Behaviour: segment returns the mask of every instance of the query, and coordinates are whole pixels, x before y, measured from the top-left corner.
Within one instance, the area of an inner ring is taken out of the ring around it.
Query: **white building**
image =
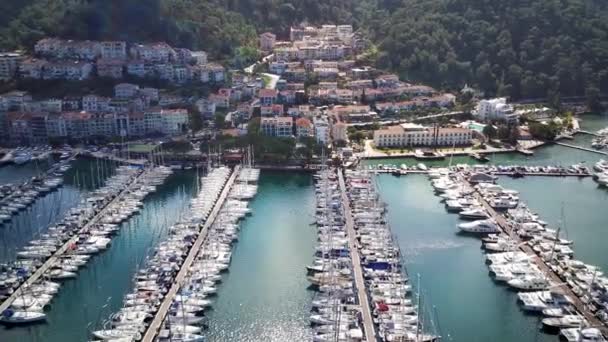
[[[21,53],[14,53],[10,52],[8,53],[4,53],[0,52],[0,80],[4,81],[12,79],[15,76],[23,57]]]
[[[490,121],[494,120],[499,121],[505,121],[509,123],[517,123],[519,116],[519,114],[515,112],[513,106],[507,103],[507,99],[503,97],[504,98],[497,98],[484,100],[480,100],[475,111],[473,111],[473,115],[479,120],[484,121]]]
[[[126,42],[122,41],[102,41],[101,44],[101,55],[103,59],[115,59],[122,60],[126,59],[127,55],[126,46]]]
[[[374,131],[374,143],[376,147],[403,147],[426,146],[462,146],[470,144],[473,136],[472,130],[464,128],[439,128],[441,127],[431,128],[413,124],[401,124]]]
[[[161,133],[168,135],[177,135],[182,134],[187,126],[188,122],[188,111],[185,109],[176,109],[172,110],[162,109],[160,115],[161,113]]]
[[[321,116],[315,116],[313,119],[313,124],[315,132],[316,141],[325,145],[329,143],[330,139],[330,129],[329,122],[327,117]]]
[[[114,95],[116,98],[120,98],[122,99],[134,97],[138,92],[139,90],[139,86],[134,84],[126,83],[119,83],[121,84],[117,84],[114,88]]]

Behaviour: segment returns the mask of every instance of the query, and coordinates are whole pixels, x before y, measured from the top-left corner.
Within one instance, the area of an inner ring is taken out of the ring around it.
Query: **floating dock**
[[[600,154],[603,155],[608,156],[608,152],[606,152],[590,148],[588,148],[580,146],[568,144],[565,143],[555,142],[555,144],[562,146],[580,150],[592,153]]]
[[[530,246],[522,242],[505,217],[492,208],[479,192],[474,192],[475,197],[483,206],[491,217],[496,222],[500,229],[512,239],[517,242],[520,250],[531,256],[535,263],[547,278],[554,284],[553,288],[558,289],[564,294],[572,299],[572,305],[582,314],[592,327],[598,328],[604,336],[608,336],[608,327],[595,317],[595,315],[588,310],[580,298],[564,282],[534,251]],[[470,185],[465,179],[460,180]]]
[[[211,213],[206,220],[196,241],[192,246],[177,275],[171,287],[163,299],[161,304],[152,321],[148,327],[141,341],[144,342],[153,342],[155,338],[158,334],[176,295],[183,283],[195,258],[207,236],[208,230],[214,222],[228,195],[233,184],[239,173],[239,165],[232,172],[215,204]]]
[[[42,277],[47,270],[54,266],[60,256],[64,254],[72,244],[76,243],[80,237],[81,234],[100,221],[115,202],[119,201],[125,195],[130,192],[130,187],[138,181],[145,171],[142,171],[133,179],[125,189],[103,207],[99,212],[65,243],[49,258],[24,282],[14,291],[14,293],[0,304],[0,312],[3,312],[11,306],[14,300],[21,296],[23,291],[33,284]]]
[[[348,198],[343,173],[340,168],[338,171],[339,184],[342,195],[342,201],[346,223],[345,222],[349,243],[350,253],[352,260],[353,270],[356,289],[359,303],[361,307],[362,317],[365,336],[367,342],[377,341],[374,324],[365,285],[359,252],[357,247],[356,234],[354,227],[354,221],[350,206],[350,202]]]

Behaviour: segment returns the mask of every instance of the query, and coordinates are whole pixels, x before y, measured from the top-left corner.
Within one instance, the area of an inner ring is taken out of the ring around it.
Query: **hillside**
[[[30,48],[37,39],[47,35],[81,39],[122,39],[134,41],[148,41],[163,40],[175,46],[208,50],[218,59],[244,53],[238,46],[254,46],[257,33],[269,30],[286,39],[290,25],[306,22],[313,24],[328,23],[353,23],[357,29],[367,32],[379,49],[377,66],[397,71],[405,79],[430,83],[436,86],[456,89],[467,83],[485,90],[487,94],[507,95],[516,98],[531,98],[548,96],[557,103],[560,96],[583,95],[593,98],[600,93],[608,93],[608,12],[603,3],[592,0],[513,0],[502,2],[486,0],[195,0],[4,0],[0,6],[0,21],[0,48]]]
[[[377,26],[375,32],[384,53],[379,61],[380,65],[398,70],[401,75],[407,78],[426,81],[436,85],[462,86],[465,82],[478,86],[491,94],[509,95],[515,98],[533,98],[547,95],[556,102],[559,96],[604,93],[608,91],[608,11],[591,1],[581,0],[515,0],[505,1],[477,0],[409,0],[398,6],[386,22]]]

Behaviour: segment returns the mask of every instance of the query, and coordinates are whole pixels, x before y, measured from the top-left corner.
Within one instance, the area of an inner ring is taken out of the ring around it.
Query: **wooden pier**
[[[131,186],[137,182],[142,175],[147,171],[143,171],[135,177],[128,186],[113,199],[106,204],[98,213],[64,244],[49,258],[24,282],[14,291],[14,293],[0,304],[0,312],[4,312],[4,310],[8,309],[15,299],[17,299],[30,286],[40,279],[44,274],[48,270],[55,265],[59,257],[63,255],[68,249],[68,248],[78,240],[81,234],[97,223],[104,217],[110,207],[130,191]]]
[[[370,304],[366,290],[359,252],[357,247],[356,234],[354,227],[354,223],[343,175],[342,170],[338,169],[339,184],[342,195],[342,200],[346,222],[346,227],[348,236],[350,253],[353,266],[353,270],[357,294],[362,313],[363,324],[366,342],[377,341],[373,320],[370,308]]]
[[[161,304],[152,321],[148,327],[143,337],[142,342],[152,342],[158,334],[166,317],[176,295],[183,284],[193,262],[207,236],[208,230],[214,222],[230,191],[231,187],[239,173],[240,169],[238,165],[233,171],[216,202],[211,213],[203,225],[200,233],[190,250],[179,271],[171,287],[163,299]]]
[[[489,214],[495,221],[503,233],[507,234],[512,240],[516,241],[521,251],[532,257],[533,261],[550,281],[552,289],[558,290],[565,295],[571,298],[573,306],[583,315],[590,325],[599,329],[604,336],[608,336],[608,327],[604,324],[588,310],[580,298],[564,282],[534,251],[527,243],[522,243],[520,238],[506,218],[491,207],[479,192],[475,191],[474,193],[477,200],[480,201]]]

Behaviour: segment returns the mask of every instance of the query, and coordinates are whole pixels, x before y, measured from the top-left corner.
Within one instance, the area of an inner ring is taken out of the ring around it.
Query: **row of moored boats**
[[[168,237],[158,245],[143,269],[139,270],[134,277],[134,289],[124,297],[123,307],[105,322],[103,328],[92,333],[95,341],[110,341],[119,342],[136,341],[142,338],[159,309],[171,287],[175,285],[177,274],[184,266],[184,262],[190,253],[197,253],[188,271],[186,278],[180,281],[178,293],[174,297],[156,338],[159,341],[204,341],[203,330],[206,319],[204,313],[212,304],[211,298],[217,291],[216,284],[221,281],[221,272],[227,270],[231,259],[231,246],[238,238],[238,221],[248,214],[247,201],[256,195],[259,170],[251,169],[242,169],[212,225],[204,225],[212,212],[231,174],[230,169],[223,167],[213,169],[200,180],[200,188],[196,197],[191,200],[188,212],[181,220],[170,227]],[[204,228],[208,226],[201,249],[197,251],[191,250]]]
[[[315,174],[316,210],[315,214],[318,237],[318,244],[315,249],[314,260],[312,264],[307,266],[307,278],[315,292],[312,304],[310,319],[313,341],[360,341],[364,338],[361,317],[361,309],[356,290],[350,249],[344,209],[342,205],[342,195],[338,181],[338,176],[335,169],[325,169]]]
[[[572,342],[606,341],[597,326],[592,326],[577,310],[573,298],[564,293],[562,285],[568,287],[603,324],[608,323],[608,280],[597,267],[586,264],[573,258],[572,241],[560,237],[560,229],[552,229],[534,213],[522,203],[518,203],[514,206],[495,206],[496,198],[507,198],[514,201],[518,192],[509,190],[491,182],[478,184],[473,187],[464,179],[466,175],[447,172],[434,176],[433,185],[438,195],[447,201],[458,201],[471,204],[458,210],[461,219],[474,221],[459,224],[459,231],[480,236],[486,253],[487,263],[491,273],[496,282],[503,283],[518,292],[519,301],[523,310],[542,315],[542,324],[547,332],[560,332],[561,336]],[[504,219],[510,230],[508,235],[491,216],[488,206]],[[547,267],[560,278],[560,282],[556,282],[543,270]],[[447,189],[444,185],[450,182],[458,186]]]
[[[436,329],[435,322],[430,319],[426,322],[424,318],[431,315],[424,315],[422,302],[420,284],[418,284],[418,295],[412,300],[412,286],[404,265],[398,243],[394,238],[386,218],[386,206],[380,199],[373,179],[370,173],[358,171],[347,171],[346,176],[347,191],[350,201],[356,234],[356,244],[364,276],[365,288],[369,300],[378,337],[383,341],[435,341],[439,339],[438,335],[429,332]]]
[[[150,193],[155,191],[157,186],[162,184],[171,171],[167,168],[159,167],[144,171],[134,168],[124,166],[118,168],[115,175],[107,179],[104,186],[96,190],[76,207],[71,209],[60,223],[48,227],[46,231],[23,247],[17,254],[18,261],[11,265],[5,265],[0,277],[0,291],[5,298],[17,291],[18,295],[11,301],[10,308],[1,313],[0,322],[13,325],[40,322],[46,319],[45,310],[49,307],[54,296],[59,290],[62,281],[75,278],[79,269],[85,266],[91,257],[107,249],[113,236],[120,230],[120,224],[139,211],[143,205],[142,200]],[[45,263],[45,271],[33,284],[23,284],[27,279]]]

